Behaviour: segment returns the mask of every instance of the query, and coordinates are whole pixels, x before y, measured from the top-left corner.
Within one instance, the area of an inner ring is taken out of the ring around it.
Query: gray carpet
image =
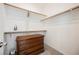
[[[45,45],[45,51],[42,53],[38,55],[63,55],[63,54],[53,48],[49,47],[51,46]]]

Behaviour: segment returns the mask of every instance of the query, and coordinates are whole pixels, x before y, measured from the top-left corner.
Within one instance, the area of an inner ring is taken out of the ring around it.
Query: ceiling
[[[72,8],[78,6],[79,4],[79,3],[8,3],[10,4],[18,7],[32,11],[46,15],[48,16],[46,17],[49,17],[57,14]]]

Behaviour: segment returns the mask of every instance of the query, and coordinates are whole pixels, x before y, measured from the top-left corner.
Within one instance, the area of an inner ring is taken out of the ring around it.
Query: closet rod
[[[74,10],[78,8],[79,8],[79,5],[75,7],[67,10],[59,13],[53,16],[50,16],[46,18],[41,20],[42,21],[44,21],[57,16],[63,14],[72,10]]]
[[[47,17],[48,16],[40,13],[39,13],[28,10],[24,9],[20,7],[15,6],[7,3],[2,3],[5,5],[11,6],[15,8],[16,8],[27,11],[37,14]]]

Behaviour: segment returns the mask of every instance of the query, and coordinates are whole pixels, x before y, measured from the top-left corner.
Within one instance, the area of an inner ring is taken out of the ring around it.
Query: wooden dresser
[[[16,41],[17,45],[16,43],[17,46],[15,47],[17,47],[16,54],[21,55],[35,55],[40,53],[44,51],[44,35],[40,34],[33,34],[33,35],[19,36],[17,36]]]

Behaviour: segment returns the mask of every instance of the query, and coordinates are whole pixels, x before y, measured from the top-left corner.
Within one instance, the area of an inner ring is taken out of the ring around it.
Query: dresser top
[[[46,32],[46,30],[28,30],[26,31],[14,31],[8,32],[4,32],[4,34],[8,34],[19,33],[23,33],[34,32]]]

